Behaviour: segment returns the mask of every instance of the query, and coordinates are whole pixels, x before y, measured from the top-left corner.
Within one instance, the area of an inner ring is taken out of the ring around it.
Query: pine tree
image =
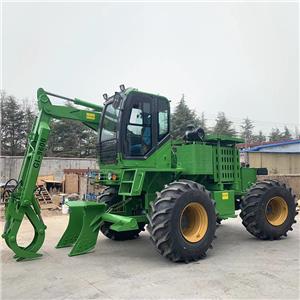
[[[63,128],[64,128],[61,120],[52,119],[50,123],[50,134],[48,139],[47,148],[45,156],[55,157],[56,156],[60,156],[60,154],[63,150],[64,148],[62,144],[63,142]]]
[[[261,130],[260,130],[258,135],[254,135],[253,138],[253,140],[251,141],[261,143],[266,142],[266,137]]]
[[[34,109],[27,100],[19,101],[14,96],[7,96],[3,91],[1,94],[1,128],[0,132],[1,146],[1,154],[13,156],[20,155],[24,155],[28,139],[28,135],[32,129],[33,123],[37,114]],[[53,119],[50,126],[51,130],[48,143],[46,155],[51,156],[78,157],[96,157],[96,132],[82,124],[82,123],[70,120],[57,120]]]
[[[26,149],[28,138],[28,136],[32,129],[32,127],[36,117],[36,113],[32,107],[29,104],[27,100],[24,100],[23,103],[24,118],[25,126],[26,136],[23,142],[23,148]]]
[[[58,120],[53,119],[50,126],[51,128],[46,155],[49,156],[72,157],[96,157],[96,139],[97,133],[83,124],[75,121],[66,119]],[[72,107],[72,105],[68,104],[67,105]]]
[[[1,144],[1,155],[8,155],[12,156],[23,155],[25,148],[26,141],[27,137],[27,126],[26,121],[24,117],[25,115],[21,107],[16,98],[12,96],[8,96],[3,92],[1,95],[1,128],[0,132]]]
[[[253,130],[254,126],[252,121],[247,117],[243,120],[243,122],[241,126],[242,131],[241,132],[241,136],[245,141],[245,143],[250,143],[252,142],[254,137],[253,136]]]
[[[269,139],[271,141],[279,141],[283,138],[282,137],[280,130],[277,128],[272,128],[272,130],[270,134]]]
[[[228,135],[235,136],[236,134],[236,132],[234,128],[232,127],[233,123],[229,120],[226,117],[224,112],[219,112],[216,119],[216,123],[213,129],[213,133],[216,134]]]
[[[199,120],[199,126],[203,129],[205,133],[209,133],[209,131],[206,124],[207,120],[205,117],[205,113],[203,112],[202,111],[201,116]]]
[[[183,94],[182,97],[178,104],[176,105],[175,110],[171,117],[171,131],[172,137],[176,139],[181,138],[183,137],[188,125],[192,125],[196,127],[200,127],[200,121],[196,114],[196,112],[188,107],[185,101],[185,97]]]
[[[96,153],[97,137],[97,133],[91,129],[85,126],[81,139],[82,139],[81,153],[82,157],[96,157]]]
[[[282,137],[282,139],[287,140],[288,140],[292,139],[292,135],[288,127],[286,126],[285,125],[284,130],[281,135]]]

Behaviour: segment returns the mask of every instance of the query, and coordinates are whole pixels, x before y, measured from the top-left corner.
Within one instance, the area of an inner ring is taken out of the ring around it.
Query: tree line
[[[183,95],[181,99],[175,107],[175,109],[171,116],[171,132],[173,139],[182,138],[188,125],[193,125],[196,127],[202,127],[206,133],[221,134],[238,136],[244,139],[246,143],[286,140],[292,139],[293,137],[289,128],[285,126],[283,132],[274,127],[267,137],[261,130],[258,134],[254,134],[254,122],[247,117],[241,122],[239,134],[236,130],[232,121],[227,118],[224,112],[219,112],[216,118],[214,127],[208,128],[204,112],[199,116],[195,111],[189,108]],[[15,156],[24,155],[26,148],[28,137],[33,125],[34,120],[37,115],[37,109],[29,105],[29,101],[21,101],[12,96],[6,95],[3,91],[1,94],[1,128],[0,132],[1,146],[1,155]],[[50,124],[51,130],[45,155],[57,157],[96,157],[97,133],[87,127],[82,123],[70,120],[60,120],[52,119]],[[300,138],[299,133],[296,132],[295,138]]]
[[[28,137],[33,125],[33,123],[37,115],[37,108],[30,106],[28,101],[18,101],[15,97],[6,95],[5,93],[1,93],[1,128],[0,132],[1,146],[1,155],[16,156],[24,155],[26,148]],[[46,151],[44,156],[65,157],[96,157],[96,133],[82,123],[71,120],[61,119],[63,120],[52,119],[50,124],[51,129]]]
[[[187,127],[187,125],[192,125],[196,127],[200,127],[204,129],[205,133],[212,134],[216,134],[229,135],[243,138],[246,143],[262,143],[267,141],[271,142],[294,139],[290,129],[286,125],[283,131],[281,131],[277,128],[273,128],[267,137],[261,130],[256,135],[254,132],[254,122],[247,117],[241,123],[239,132],[237,132],[232,121],[227,118],[224,112],[219,112],[215,120],[215,125],[210,128],[207,125],[207,120],[203,112],[199,117],[194,110],[190,109],[186,103],[184,94],[172,113],[171,125],[172,129],[172,135],[175,139],[183,137]],[[299,139],[300,135],[296,128],[295,138]]]

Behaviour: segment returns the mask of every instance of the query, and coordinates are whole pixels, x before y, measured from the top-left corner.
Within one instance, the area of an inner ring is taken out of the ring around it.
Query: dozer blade
[[[56,248],[60,248],[74,246],[68,256],[73,256],[77,255],[84,254],[90,251],[94,248],[96,244],[99,231],[100,225],[101,216],[105,213],[106,209],[106,204],[102,203],[91,202],[83,201],[72,201],[67,204],[70,210],[69,215],[70,213],[69,222],[67,228],[57,245]]]

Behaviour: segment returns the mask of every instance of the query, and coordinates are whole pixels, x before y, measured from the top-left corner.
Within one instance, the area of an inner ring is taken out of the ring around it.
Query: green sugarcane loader
[[[56,248],[71,247],[70,256],[84,254],[94,249],[100,231],[108,238],[116,240],[135,239],[147,224],[150,238],[158,252],[172,261],[194,261],[205,256],[212,243],[216,229],[216,223],[224,219],[237,217],[236,211],[241,210],[240,214],[243,224],[250,233],[260,239],[271,240],[285,236],[295,222],[296,210],[296,199],[291,189],[284,184],[273,180],[257,182],[257,174],[266,174],[266,169],[245,168],[240,166],[239,152],[235,146],[243,140],[234,137],[217,135],[206,135],[202,129],[189,127],[183,139],[175,141],[170,137],[170,107],[168,98],[131,89],[127,89],[122,85],[119,92],[110,97],[104,94],[105,104],[100,106],[77,99],[70,99],[47,92],[40,88],[37,93],[39,113],[29,137],[28,144],[19,177],[9,195],[5,210],[6,222],[2,237],[13,251],[17,260],[31,259],[41,256],[38,252],[44,241],[46,227],[41,216],[39,204],[34,196],[37,179],[50,131],[49,123],[52,118],[76,120],[98,132],[99,137],[97,150],[100,168],[99,183],[107,187],[96,202],[88,201],[72,201],[68,203],[70,211],[69,222],[66,230],[58,243]],[[20,247],[17,242],[17,234],[24,216],[28,218],[34,228],[34,238],[27,247]],[[82,109],[66,106],[52,106],[49,96],[69,100],[87,109]]]

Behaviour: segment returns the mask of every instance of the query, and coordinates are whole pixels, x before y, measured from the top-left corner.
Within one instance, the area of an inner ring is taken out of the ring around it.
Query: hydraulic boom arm
[[[15,253],[15,259],[20,260],[27,258],[32,259],[42,255],[37,253],[44,241],[46,227],[41,216],[39,204],[34,195],[37,179],[47,143],[50,131],[49,124],[52,118],[76,120],[96,131],[98,130],[100,116],[103,109],[101,106],[78,99],[72,99],[57,95],[47,92],[40,88],[37,92],[39,114],[34,123],[28,141],[27,149],[23,161],[17,185],[10,194],[5,212],[6,216],[6,221],[3,236],[7,244]],[[34,228],[34,237],[31,243],[26,247],[22,247],[17,244],[17,234],[25,214]],[[66,100],[71,101],[75,104],[83,106],[93,110],[86,110],[73,107],[52,105],[48,96],[57,97]]]

